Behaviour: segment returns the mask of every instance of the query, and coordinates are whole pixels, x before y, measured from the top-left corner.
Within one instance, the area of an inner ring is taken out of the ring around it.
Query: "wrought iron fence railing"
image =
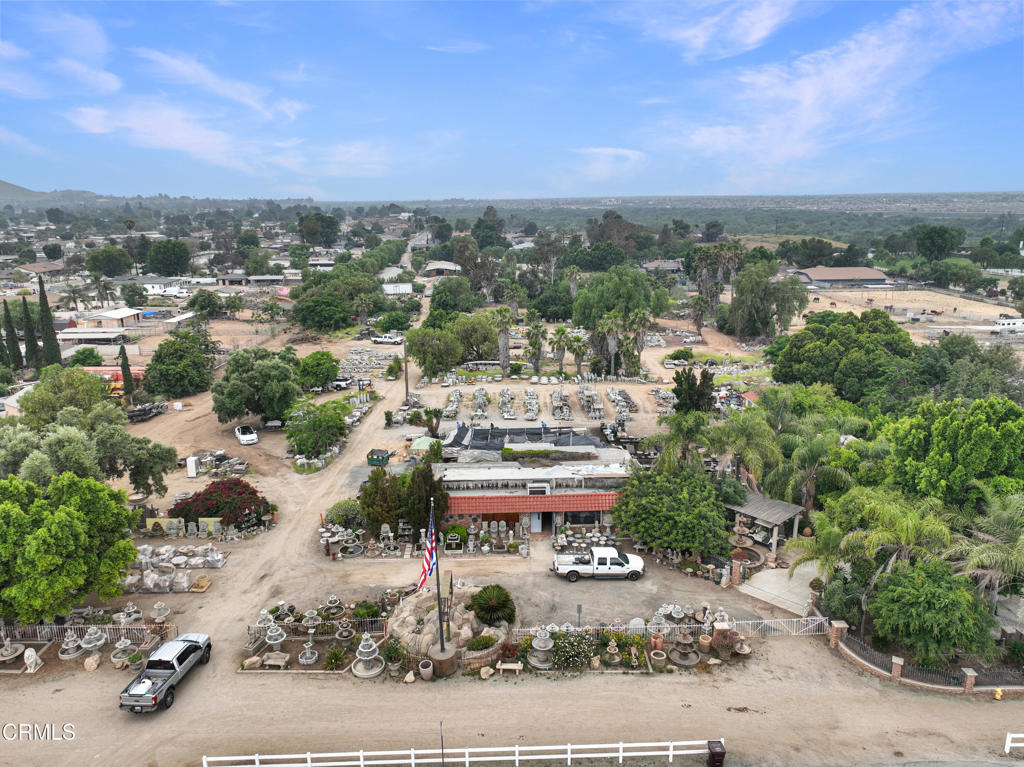
[[[984,686],[1024,686],[1024,668],[1020,667],[1002,666],[994,666],[987,669],[976,669],[977,675],[975,682],[975,687]]]
[[[891,674],[892,670],[892,656],[874,649],[856,637],[847,633],[841,640],[841,644],[848,650],[859,658],[882,671]]]
[[[373,635],[387,634],[387,618],[376,618],[374,619],[364,619],[350,620],[349,624],[357,637],[365,633]],[[284,630],[287,638],[309,638],[309,627],[300,621],[289,623],[280,622],[276,624]],[[321,640],[333,637],[339,628],[340,621],[323,621],[314,627],[314,640]],[[250,640],[264,637],[267,629],[250,624],[247,628],[247,633]]]
[[[965,676],[959,669],[945,669],[920,665],[911,663],[905,663],[902,670],[902,677],[909,680],[941,686],[963,687]]]

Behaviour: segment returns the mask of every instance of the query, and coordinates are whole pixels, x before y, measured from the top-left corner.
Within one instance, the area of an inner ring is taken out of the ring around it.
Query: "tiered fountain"
[[[272,650],[277,653],[280,649],[280,646],[286,638],[286,631],[280,626],[275,623],[268,630],[265,637],[267,644],[271,646]]]
[[[79,657],[85,650],[81,646],[81,641],[72,629],[68,629],[62,644],[58,651],[58,658],[61,660],[70,660]]]
[[[323,611],[328,617],[333,620],[341,615],[344,611],[344,607],[337,596],[332,594],[327,601]]]
[[[156,624],[161,624],[164,622],[171,611],[162,601],[157,601],[153,606],[150,616]]]
[[[3,644],[0,644],[0,664],[12,662],[18,658],[25,650],[25,645],[20,643],[12,643],[9,637],[8,638],[5,634]]]
[[[260,614],[255,624],[256,627],[265,635],[271,626],[275,625],[274,619],[266,608],[260,609]]]
[[[312,665],[318,658],[318,652],[312,648],[314,644],[313,639],[316,630],[315,625],[309,627],[308,631],[309,637],[308,641],[304,645],[303,651],[298,654],[298,661],[300,665]]]
[[[610,666],[617,666],[621,664],[622,660],[622,655],[618,648],[614,638],[612,638],[604,654],[604,661]]]
[[[129,657],[138,652],[137,646],[133,645],[130,640],[126,638],[122,638],[115,643],[115,649],[111,652],[110,657],[111,662],[116,666],[119,664],[126,664]]]
[[[385,667],[385,661],[380,655],[379,650],[369,633],[364,633],[356,653],[357,659],[352,665],[352,672],[358,678],[365,679],[374,678],[382,673]]]
[[[355,632],[349,620],[346,618],[339,621],[337,630],[335,634],[335,638],[341,641],[347,641],[355,636]]]
[[[694,666],[700,661],[700,657],[695,649],[693,639],[691,635],[688,631],[683,630],[678,633],[675,641],[667,653],[668,661],[680,668],[686,668]]]
[[[86,632],[80,641],[80,645],[83,651],[88,652],[97,651],[106,643],[106,635],[95,626],[91,626]]]
[[[551,657],[551,653],[554,643],[550,636],[549,630],[543,629],[539,629],[534,637],[532,641],[532,650],[528,655],[527,659],[530,665],[535,668],[541,670],[546,670],[551,668],[553,664]]]

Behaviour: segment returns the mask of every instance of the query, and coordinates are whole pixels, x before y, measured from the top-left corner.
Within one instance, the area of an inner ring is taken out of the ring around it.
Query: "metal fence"
[[[373,635],[383,635],[387,633],[387,618],[374,618],[372,619],[364,619],[350,620],[349,622],[357,637],[365,633]],[[309,627],[299,621],[289,623],[277,623],[285,632],[287,638],[309,638]],[[324,621],[316,625],[314,632],[314,640],[322,640],[332,638],[337,631],[339,621]],[[247,628],[247,633],[250,640],[261,639],[265,636],[267,629],[250,624]]]
[[[803,636],[826,635],[829,630],[829,620],[825,617],[809,616],[804,618],[762,619],[743,621],[734,621],[730,623],[732,629],[744,636],[765,638],[779,636]]]
[[[965,676],[962,671],[955,669],[944,669],[909,663],[905,663],[902,670],[902,678],[923,683],[941,686],[960,687],[964,685]]]
[[[841,644],[848,650],[862,660],[875,667],[887,673],[891,674],[892,670],[892,656],[888,654],[880,652],[871,647],[859,639],[847,633],[841,640]]]
[[[984,686],[1024,686],[1024,668],[1019,667],[999,666],[996,666],[986,669],[977,670],[977,676],[975,682],[975,687]]]
[[[143,644],[148,634],[160,638],[168,636],[172,637],[177,635],[176,626],[169,624],[150,625],[146,624],[115,625],[111,624],[91,625],[74,625],[35,624],[31,625],[1,626],[0,632],[12,640],[35,641],[63,641],[69,630],[80,638],[91,628],[98,629],[106,638],[108,642],[113,642],[127,637],[134,645]]]
[[[617,759],[621,764],[625,759],[656,757],[666,757],[671,764],[676,756],[704,755],[709,753],[709,744],[714,740],[596,744],[571,744],[552,746],[516,746],[430,749],[415,749],[266,755],[256,754],[241,756],[203,756],[202,767],[221,765],[228,767],[370,767],[374,765],[407,765],[413,767],[420,765],[449,763],[455,765],[488,762],[502,762],[518,766],[521,762],[557,760],[571,766],[574,760],[593,759]],[[717,739],[724,745],[725,739]]]

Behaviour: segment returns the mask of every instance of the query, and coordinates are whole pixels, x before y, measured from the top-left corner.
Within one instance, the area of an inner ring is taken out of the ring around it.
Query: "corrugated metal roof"
[[[568,493],[547,495],[449,496],[449,514],[496,514],[548,512],[605,511],[611,508],[619,498],[619,494],[612,492],[600,493]]]
[[[747,498],[747,502],[741,506],[726,504],[727,508],[742,515],[749,517],[766,526],[772,526],[782,524],[792,519],[803,512],[803,508],[798,505],[750,493]]]
[[[802,274],[813,280],[827,281],[832,280],[871,280],[886,279],[885,273],[878,269],[867,267],[831,267],[817,266],[805,269],[799,270],[795,274]]]

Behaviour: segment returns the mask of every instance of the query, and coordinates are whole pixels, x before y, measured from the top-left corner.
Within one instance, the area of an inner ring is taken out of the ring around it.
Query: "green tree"
[[[459,314],[453,322],[446,328],[458,339],[463,351],[464,360],[495,360],[498,356],[498,333],[487,313],[478,313],[471,315]]]
[[[970,524],[970,529],[964,534],[957,535],[945,556],[957,563],[957,569],[969,575],[977,581],[979,588],[991,590],[992,594],[998,594],[1002,588],[1016,588],[1024,578],[1024,495],[999,496],[986,489],[984,500],[984,513],[977,516]]]
[[[939,561],[921,561],[912,564],[901,563],[879,580],[877,592],[868,602],[868,610],[878,635],[894,642],[909,651],[916,661],[927,664],[948,663],[956,651],[990,657],[993,651],[993,641],[990,634],[996,624],[974,592],[967,577],[953,575],[950,565]]]
[[[135,380],[132,374],[126,350],[123,344],[119,348],[118,356],[120,364],[124,397],[126,401],[130,404],[132,403],[135,390]]]
[[[319,456],[325,454],[330,447],[337,445],[347,432],[345,417],[352,412],[352,405],[340,400],[333,400],[318,405],[310,401],[301,401],[288,412],[285,424],[285,432],[295,453],[308,456]]]
[[[191,296],[186,304],[188,308],[205,318],[211,318],[223,314],[224,310],[224,302],[217,293],[204,289],[200,289]]]
[[[407,353],[416,361],[425,376],[436,377],[450,370],[463,359],[463,349],[455,335],[449,331],[421,327],[410,330],[406,335]]]
[[[504,375],[508,376],[510,363],[509,340],[510,328],[514,325],[516,320],[511,310],[507,307],[499,307],[490,314],[490,321],[495,329],[499,363]]]
[[[133,527],[136,515],[126,507],[124,493],[110,489],[95,479],[64,474],[53,479],[45,490],[13,478],[0,481],[0,615],[26,624],[52,620],[57,613],[66,613],[93,591],[104,601],[121,594],[120,576],[137,556],[128,531]]]
[[[310,245],[303,243],[294,243],[288,247],[288,253],[290,260],[290,267],[297,269],[305,268],[308,264],[311,249]]]
[[[547,331],[544,325],[539,322],[534,322],[530,326],[527,332],[527,345],[526,354],[532,365],[536,374],[540,373],[541,360],[543,359],[544,345],[547,339]]]
[[[433,498],[435,518],[443,519],[449,508],[449,496],[440,479],[435,477],[433,470],[429,462],[417,466],[410,472],[408,482],[404,489],[402,501],[402,517],[415,529],[422,529],[428,526],[431,502]],[[436,440],[433,444],[441,445]]]
[[[676,371],[673,377],[674,385],[672,392],[676,398],[674,406],[677,413],[688,413],[693,411],[710,412],[714,406],[714,374],[708,369],[703,369],[698,380],[693,368],[689,367]]]
[[[720,478],[731,472],[752,490],[756,489],[766,466],[775,464],[781,459],[781,453],[773,431],[759,410],[749,408],[743,411],[731,413],[725,421],[712,427],[705,432],[705,444],[718,459],[718,471]]]
[[[339,366],[339,360],[326,350],[321,350],[312,353],[303,358],[300,363],[298,375],[299,386],[307,390],[318,387],[326,387],[337,378]]]
[[[655,470],[636,470],[622,489],[621,496],[611,510],[617,528],[624,533],[655,548],[662,548],[702,555],[726,553],[728,536],[724,506],[718,498],[711,483],[702,472],[684,465],[672,473]]]
[[[35,322],[28,306],[27,299],[22,295],[22,315],[24,334],[25,356],[25,364],[27,368],[39,369],[42,364],[42,352],[37,339],[35,327]]]
[[[301,390],[296,381],[298,361],[291,346],[277,352],[261,347],[255,347],[231,351],[226,364],[224,376],[213,385],[213,410],[222,424],[243,418],[249,413],[269,420],[281,420],[301,394]]]
[[[702,238],[704,242],[713,243],[719,240],[724,233],[725,229],[724,225],[719,220],[713,220],[704,224],[702,231]]]
[[[471,312],[483,305],[483,298],[473,290],[467,277],[458,276],[443,278],[435,285],[431,300],[431,308],[459,312]]]
[[[196,333],[184,330],[171,331],[168,338],[159,344],[146,368],[144,387],[148,392],[169,398],[177,398],[191,395],[209,389],[212,382],[213,359],[204,348],[203,340]]]
[[[919,225],[911,230],[910,234],[914,237],[917,253],[928,261],[935,261],[944,259],[956,250],[964,241],[966,234],[963,230],[941,225]]]
[[[846,535],[843,530],[833,524],[827,515],[818,511],[812,515],[814,535],[808,538],[793,538],[786,543],[786,551],[799,555],[791,564],[788,575],[791,579],[797,567],[812,562],[816,564],[818,575],[825,582],[831,581],[839,565],[850,561],[852,556],[850,547],[845,545]]]
[[[372,296],[364,294],[355,297],[352,302],[352,309],[358,313],[359,323],[362,326],[366,326],[369,313],[374,309],[374,302]]]
[[[399,510],[403,504],[403,490],[400,479],[395,475],[391,474],[383,467],[375,467],[370,473],[367,484],[360,495],[359,502],[372,534],[377,535],[383,523],[388,523],[392,529],[396,529]]]
[[[773,337],[778,332],[786,332],[792,320],[808,305],[807,289],[795,275],[776,280],[778,263],[759,261],[745,266],[733,281],[735,294],[732,302],[724,312],[724,323],[720,323],[719,329],[731,334],[746,337]]]
[[[130,271],[132,267],[132,259],[128,252],[122,248],[113,246],[106,246],[91,251],[85,260],[86,270],[94,274],[101,274],[107,277],[116,277]]]
[[[11,313],[6,300],[3,301],[3,310],[4,338],[9,360],[12,368],[16,370],[24,368],[25,364],[22,354],[20,344]]]
[[[404,311],[396,310],[384,314],[376,326],[379,332],[386,333],[393,331],[407,331],[410,327],[409,317]]]
[[[794,438],[795,447],[790,453],[788,458],[771,470],[765,478],[765,487],[773,497],[802,504],[808,519],[815,505],[820,483],[824,482],[837,489],[847,489],[854,481],[847,471],[831,464],[830,459],[831,451],[838,448],[838,437],[834,432]]]
[[[55,365],[44,368],[40,372],[40,382],[28,393],[21,397],[20,406],[23,421],[32,428],[39,429],[46,425],[55,421],[59,412],[66,407],[75,407],[87,413],[107,396],[106,385],[98,376],[79,367],[62,368]]]
[[[121,298],[129,307],[143,307],[147,305],[148,301],[146,290],[140,285],[136,283],[129,282],[122,284],[120,290]]]
[[[614,314],[625,317],[632,311],[639,308],[649,310],[652,316],[661,316],[668,309],[668,292],[663,288],[653,286],[651,279],[641,271],[621,265],[611,267],[608,271],[593,276],[577,293],[573,307],[573,326],[595,329],[602,318]]]
[[[63,256],[63,249],[61,245],[53,243],[50,243],[43,246],[42,250],[44,255],[48,260],[53,261],[60,260]]]
[[[42,365],[60,364],[62,360],[60,349],[57,339],[52,314],[41,276],[38,276],[39,310],[39,325],[42,342]]]
[[[258,248],[260,244],[258,234],[254,231],[248,230],[243,232],[237,237],[236,244],[237,248],[248,247]]]
[[[581,367],[589,350],[589,346],[586,340],[582,336],[574,335],[569,338],[567,350],[573,357],[577,376],[581,375]]]
[[[660,449],[660,454],[657,460],[656,468],[670,473],[676,471],[682,463],[689,463],[696,455],[695,448],[700,442],[708,421],[708,414],[700,411],[692,411],[659,416],[658,425],[667,427],[666,431],[652,435],[644,440],[645,449]]]
[[[554,360],[558,366],[559,375],[563,374],[563,366],[565,354],[569,344],[569,334],[566,328],[560,325],[553,330],[550,341],[550,345]]]
[[[191,256],[187,243],[172,239],[155,242],[150,248],[147,263],[147,269],[151,272],[165,276],[175,276],[185,274],[189,272]]]
[[[68,360],[68,366],[102,366],[105,362],[93,346],[82,346],[75,351]]]

